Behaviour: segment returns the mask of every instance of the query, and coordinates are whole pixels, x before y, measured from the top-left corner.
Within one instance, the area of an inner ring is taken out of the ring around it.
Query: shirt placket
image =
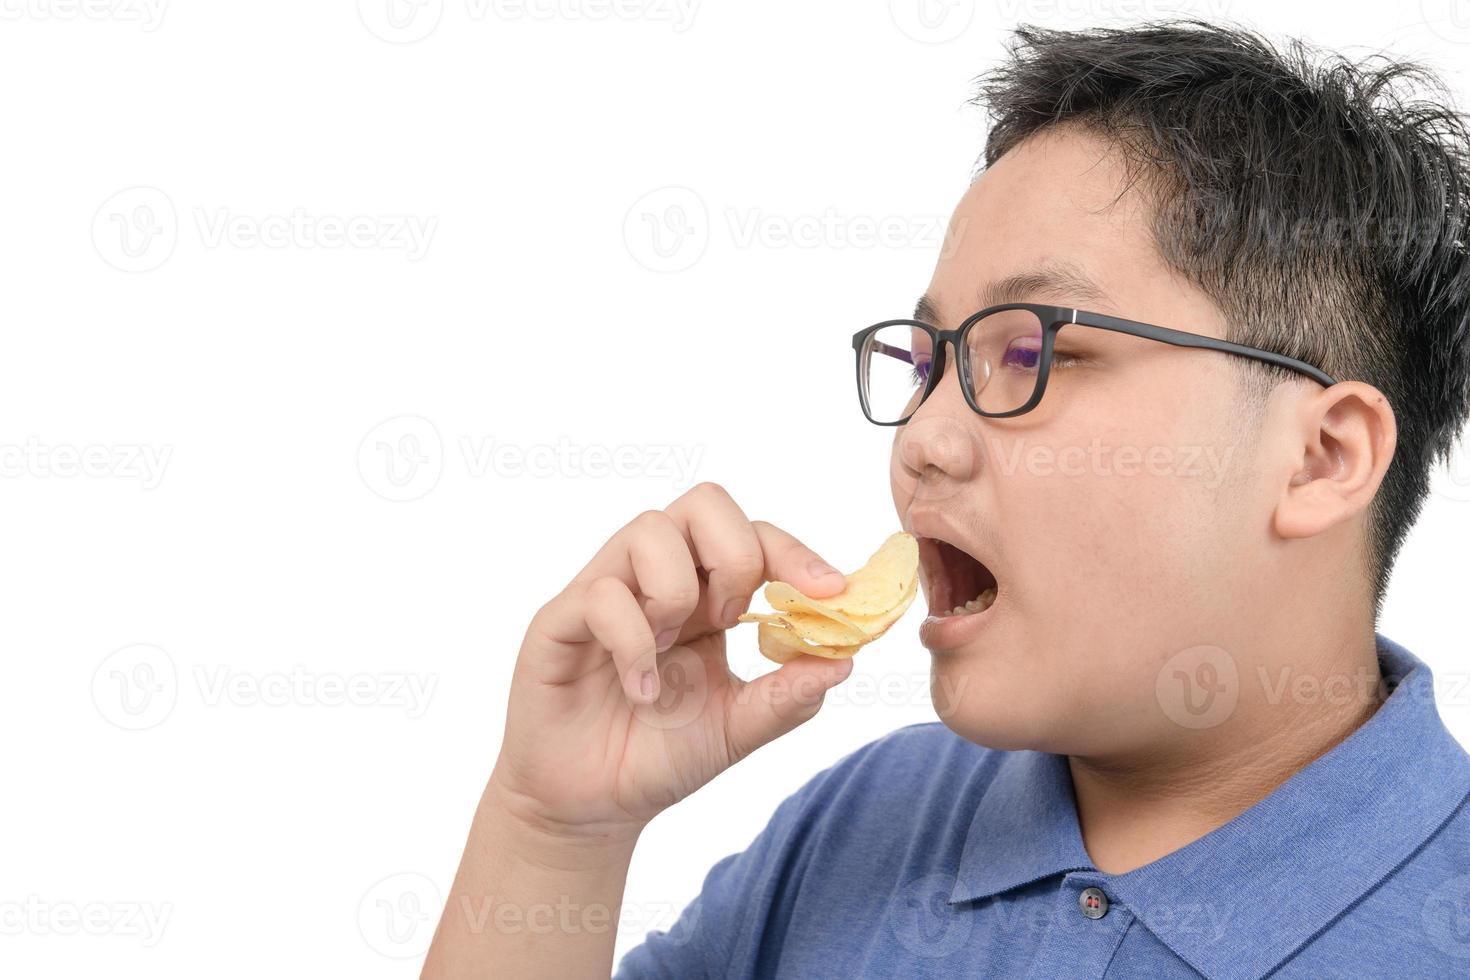
[[[1108,890],[1106,877],[1096,872],[1071,872],[1062,877],[1052,901],[1049,935],[1027,976],[1036,980],[1054,980],[1058,977],[1079,978],[1102,978],[1133,918],[1131,911],[1116,900]]]

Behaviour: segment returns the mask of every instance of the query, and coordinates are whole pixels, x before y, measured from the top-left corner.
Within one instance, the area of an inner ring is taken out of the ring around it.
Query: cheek
[[[1203,461],[1211,456],[1199,440],[1173,425],[1093,431],[1049,444],[1050,453],[1039,452],[1008,481],[1005,513],[1016,515],[1007,535],[1021,550],[1027,580],[1026,599],[1053,614],[1048,621],[1068,630],[1088,631],[1100,624],[1127,623],[1130,630],[1145,630],[1169,618],[1168,609],[1185,613],[1195,606],[1211,578],[1210,565],[1218,559],[1219,488]]]

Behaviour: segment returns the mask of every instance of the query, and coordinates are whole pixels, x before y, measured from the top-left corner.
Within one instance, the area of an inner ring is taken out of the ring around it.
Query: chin
[[[1010,691],[981,671],[949,659],[942,661],[937,658],[931,669],[930,696],[939,720],[957,735],[982,746],[999,750],[1042,749],[1047,740],[1047,732],[1055,730],[1055,719],[1046,719],[1024,692]]]

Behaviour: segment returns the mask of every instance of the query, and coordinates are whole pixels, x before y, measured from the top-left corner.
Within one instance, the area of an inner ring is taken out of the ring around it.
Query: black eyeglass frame
[[[1315,366],[1286,355],[1206,336],[1068,307],[1030,303],[1008,303],[985,308],[971,315],[955,330],[944,330],[918,320],[902,319],[882,321],[859,331],[851,338],[856,356],[856,376],[861,407],[867,420],[879,426],[894,426],[906,423],[942,380],[945,367],[945,341],[954,346],[962,393],[968,406],[979,415],[992,418],[1012,417],[1026,413],[1036,406],[1044,393],[1051,365],[1055,336],[1063,326],[1074,324],[1108,330],[1183,347],[1212,350],[1244,357],[1291,370],[1309,377],[1328,388],[1337,382]],[[1036,386],[1029,400],[1018,408],[1002,412],[992,412],[981,409],[975,401],[967,358],[958,356],[971,328],[986,316],[1012,309],[1026,310],[1037,316],[1043,327],[1041,355]],[[934,354],[929,374],[920,398],[903,418],[890,422],[876,421],[871,414],[863,374],[864,346],[868,337],[883,328],[900,325],[920,328],[930,336]]]

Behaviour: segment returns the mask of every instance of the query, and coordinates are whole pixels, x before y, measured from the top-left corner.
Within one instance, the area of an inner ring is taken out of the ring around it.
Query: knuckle
[[[631,527],[640,530],[660,527],[670,519],[666,513],[657,509],[647,509],[638,514],[630,523]]]
[[[642,512],[631,522],[629,526],[633,533],[640,537],[652,538],[672,532],[679,533],[673,518],[664,511],[656,509],[650,509]]]
[[[696,484],[688,491],[691,496],[725,498],[730,498],[728,491],[721,485],[715,482],[706,480]]]
[[[737,581],[744,582],[758,577],[764,572],[764,561],[761,555],[751,551],[742,551],[732,557],[722,565],[720,571]]]
[[[603,603],[619,597],[622,593],[626,592],[626,588],[620,580],[612,576],[603,576],[594,580],[587,586],[586,593],[589,602]]]
[[[553,614],[558,608],[574,602],[585,592],[585,584],[577,581],[571,581],[559,592],[550,598],[541,605],[533,616],[533,620],[540,621]]]
[[[698,605],[700,590],[697,583],[690,585],[679,585],[666,594],[660,597],[660,604],[676,612],[686,614],[694,610]]]

